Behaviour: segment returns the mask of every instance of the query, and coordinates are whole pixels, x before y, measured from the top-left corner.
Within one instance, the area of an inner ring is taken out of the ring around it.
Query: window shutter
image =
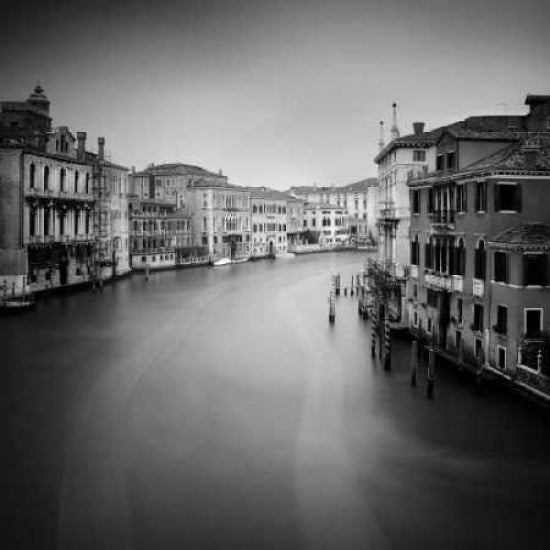
[[[543,257],[544,259],[541,263],[540,279],[543,286],[547,286],[548,282],[548,255],[544,253]]]
[[[497,212],[501,210],[501,205],[500,207],[501,202],[500,197],[500,186],[498,183],[494,185],[494,199],[495,211],[497,211]]]
[[[450,245],[449,250],[449,272],[452,276],[453,275],[457,274],[456,269],[456,258],[457,248],[456,248],[452,245]]]
[[[517,184],[515,188],[515,209],[518,213],[522,211],[522,192],[521,185]]]
[[[467,212],[467,193],[468,185],[465,183],[463,186],[463,212]]]

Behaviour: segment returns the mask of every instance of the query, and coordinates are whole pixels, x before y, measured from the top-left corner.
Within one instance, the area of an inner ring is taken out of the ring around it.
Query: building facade
[[[547,195],[550,176],[549,96],[527,96],[530,113],[521,117],[474,117],[444,130],[436,143],[436,169],[428,174],[410,180],[411,220],[410,280],[408,287],[410,329],[424,340],[431,342],[441,351],[477,368],[493,368],[508,373],[515,373],[527,363],[532,369],[535,346],[543,363],[548,362],[546,348],[541,343],[546,330],[545,312],[550,306],[550,291],[546,284],[547,256],[545,226],[550,223],[550,215],[541,198]]]
[[[344,208],[328,204],[321,204],[307,203],[304,207],[304,219],[306,232],[311,234],[318,235],[318,241],[319,245],[324,246],[345,245],[349,243],[350,235],[350,231],[348,223],[348,217]]]
[[[76,139],[66,126],[52,129],[49,108],[50,104],[41,87],[37,86],[26,102],[2,102],[0,117],[0,228],[0,282],[4,293],[19,294],[90,281],[128,272],[129,268],[128,247],[128,221],[126,204],[127,170],[104,159],[103,152],[104,138],[99,138],[97,155],[85,150],[86,133],[78,131]]]
[[[287,195],[264,187],[258,188],[247,188],[250,193],[252,231],[251,256],[257,258],[287,253]]]

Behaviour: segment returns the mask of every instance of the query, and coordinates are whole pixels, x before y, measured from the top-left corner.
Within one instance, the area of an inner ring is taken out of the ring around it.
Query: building
[[[304,219],[306,232],[317,237],[317,242],[322,246],[331,247],[337,245],[344,245],[349,243],[350,233],[348,222],[348,217],[343,207],[329,204],[324,204],[306,203],[304,207]]]
[[[461,360],[477,369],[492,368],[502,372],[515,373],[533,367],[533,346],[541,352],[541,361],[547,364],[547,351],[540,341],[548,329],[544,311],[550,307],[550,291],[546,284],[547,256],[547,231],[550,215],[545,203],[550,183],[550,96],[528,96],[526,102],[530,109],[527,115],[510,117],[472,117],[444,128],[435,144],[435,170],[409,180],[411,206],[410,253],[410,279],[407,291],[411,329],[422,339],[433,343],[440,352]]]
[[[230,257],[234,259],[251,257],[251,224],[250,191],[245,188],[233,185],[221,180],[200,179],[193,182],[187,191],[189,208],[191,213],[193,242],[196,247],[201,247],[202,255],[207,255],[213,258]]]
[[[187,191],[196,181],[206,182],[223,185],[228,184],[228,178],[220,173],[215,173],[198,166],[181,163],[156,164],[151,163],[145,170],[138,172],[132,172],[132,193],[139,198],[164,200],[176,204],[177,208],[185,208],[188,202]]]
[[[161,199],[149,198],[140,199],[133,197],[130,202],[131,245],[132,269],[154,269],[174,267],[179,264],[183,263],[184,259],[195,254],[192,244],[191,219],[190,213],[182,209],[178,209],[174,202]]]
[[[287,253],[287,195],[280,192],[262,187],[249,187],[248,190],[250,195],[252,230],[251,256],[257,258]]]
[[[18,294],[74,284],[125,273],[129,270],[127,210],[125,206],[126,196],[126,169],[104,159],[104,138],[99,138],[97,155],[85,150],[86,132],[78,132],[76,139],[66,126],[52,129],[49,113],[50,103],[41,87],[37,86],[27,101],[2,102],[0,116],[0,280],[4,292]]]
[[[330,205],[342,209],[347,218],[346,225],[350,230],[350,240],[358,244],[364,245],[373,241],[376,237],[376,191],[378,183],[376,178],[368,178],[343,186],[305,186],[293,187],[287,192],[290,196],[301,199],[306,203],[321,205]]]
[[[306,222],[304,216],[304,209],[305,201],[287,194],[286,195],[287,212],[286,216],[287,242],[287,247],[292,247],[303,244],[305,227]]]

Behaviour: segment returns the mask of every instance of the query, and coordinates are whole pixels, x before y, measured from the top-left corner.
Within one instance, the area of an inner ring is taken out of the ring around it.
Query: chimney
[[[420,135],[424,132],[424,128],[425,124],[424,122],[413,122],[413,131],[415,136],[419,136]]]
[[[391,131],[391,140],[399,139],[400,135],[397,123],[397,103],[393,101],[392,108],[392,123],[390,133]]]
[[[378,144],[379,150],[380,152],[384,147],[385,143],[384,134],[384,123],[385,122],[381,121],[379,123],[380,127],[379,134],[379,140]]]
[[[103,137],[98,137],[98,160],[103,162],[104,158],[104,152],[105,138]]]
[[[85,157],[85,145],[87,136],[87,132],[77,132],[77,138],[78,142],[77,149],[77,160],[80,161],[84,161]]]

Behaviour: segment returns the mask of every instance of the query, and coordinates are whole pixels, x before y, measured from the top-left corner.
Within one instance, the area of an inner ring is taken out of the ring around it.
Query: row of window
[[[38,212],[37,208],[31,207],[29,221],[29,235],[34,236],[38,235],[49,236],[56,231],[52,226],[55,220],[55,213],[53,209],[49,208],[45,208],[43,212],[43,223],[39,224]],[[87,209],[82,216],[79,211],[75,211],[73,217],[73,235],[78,235],[82,233],[89,234],[91,227],[91,213]],[[57,219],[58,229],[57,233],[60,235],[68,235],[68,226],[67,221],[68,217],[68,213],[64,211],[59,211]]]
[[[277,231],[282,232],[286,232],[286,224],[265,223],[267,224],[253,224],[253,231],[254,233],[266,231],[267,232],[273,232]]]
[[[466,213],[468,209],[468,188],[466,183],[449,186],[427,189],[427,210],[429,214],[440,212],[451,212]],[[522,212],[522,191],[520,183],[500,182],[494,184],[494,212]],[[476,182],[474,192],[474,212],[488,212],[488,201],[487,197],[488,187],[488,182]],[[412,189],[410,199],[413,214],[422,214],[422,199],[422,189]]]
[[[261,205],[253,205],[252,210],[253,213],[280,214],[286,214],[286,206],[276,205],[270,204],[265,206]]]
[[[59,172],[58,187],[61,192],[68,191],[67,172],[66,168],[61,168]],[[37,169],[35,164],[31,163],[29,167],[29,172],[28,176],[29,186],[30,189],[35,189],[37,185]],[[43,188],[45,191],[50,190],[51,186],[50,173],[50,166],[44,166],[42,174]],[[78,170],[73,173],[74,175],[72,188],[76,194],[81,191],[80,186],[80,174]],[[90,192],[90,177],[89,173],[86,173],[84,181],[84,186],[82,191],[87,194]]]

